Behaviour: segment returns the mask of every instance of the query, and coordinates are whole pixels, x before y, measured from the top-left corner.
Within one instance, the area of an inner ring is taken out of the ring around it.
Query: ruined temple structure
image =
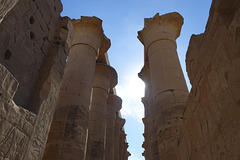
[[[96,17],[81,17],[81,19],[73,20],[67,17],[59,17],[62,10],[62,5],[60,0],[11,0],[0,0],[0,112],[0,160],[7,160],[109,160],[127,160],[130,154],[127,150],[128,146],[125,132],[123,127],[126,120],[121,117],[120,110],[122,106],[122,99],[116,95],[115,87],[118,82],[118,77],[114,68],[110,66],[107,53],[110,46],[110,41],[104,34],[102,26],[102,20]]]
[[[60,0],[0,0],[0,156],[0,160],[127,160],[130,154],[127,150],[128,146],[124,129],[125,120],[121,116],[122,99],[116,95],[115,87],[118,82],[118,77],[114,68],[110,66],[107,52],[111,44],[109,39],[105,36],[102,26],[102,20],[96,17],[82,17],[76,21],[66,17],[61,17],[62,5]],[[240,160],[240,35],[240,0],[213,0],[208,21],[205,32],[199,35],[192,35],[186,57],[187,71],[192,87],[189,93],[178,58],[176,40],[180,35],[184,17],[175,12],[162,15],[157,14],[151,18],[146,18],[144,22],[144,28],[138,32],[138,38],[144,46],[144,65],[138,76],[145,82],[145,95],[142,99],[145,109],[145,115],[143,122],[145,126],[143,147],[145,150],[143,154],[146,160]]]
[[[145,150],[143,154],[146,160],[240,160],[240,70],[240,0],[233,0],[229,1],[221,0],[213,0],[205,32],[199,35],[192,35],[186,57],[187,72],[192,86],[190,93],[188,92],[176,51],[176,40],[179,36],[183,22],[183,17],[176,12],[163,15],[156,14],[153,18],[149,18],[145,19],[144,28],[138,32],[138,38],[144,46],[144,65],[138,76],[145,82],[145,95],[142,99],[145,109],[145,115],[143,122],[145,126],[143,147]]]

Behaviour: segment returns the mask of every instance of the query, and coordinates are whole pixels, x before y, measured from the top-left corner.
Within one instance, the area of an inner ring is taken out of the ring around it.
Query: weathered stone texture
[[[148,159],[154,160],[163,159],[177,159],[176,148],[178,144],[178,140],[181,136],[181,128],[183,124],[183,114],[188,95],[188,92],[186,84],[178,58],[177,51],[176,40],[180,34],[181,29],[183,22],[183,18],[179,13],[174,12],[159,16],[159,14],[157,14],[146,22],[144,28],[138,32],[138,39],[143,43],[145,50],[145,63],[143,68],[139,74],[140,78],[142,78],[146,84],[145,95],[143,99],[145,110],[145,117],[143,121],[146,127],[144,136],[146,138],[143,146],[146,150],[144,156]]]
[[[33,132],[33,127],[35,123],[36,119],[36,115],[33,114],[26,110],[15,105],[12,99],[16,91],[17,91],[18,83],[14,77],[11,74],[4,66],[0,64],[0,86],[1,84],[0,93],[0,148],[0,159],[23,159],[25,153],[27,148],[27,145],[30,139]]]
[[[102,20],[95,17],[83,17],[79,20],[71,20],[67,17],[60,17],[62,6],[60,0],[0,0],[0,160],[29,160],[52,159],[85,159],[87,137],[92,137],[101,139],[98,144],[102,147],[92,151],[94,156],[98,151],[100,160],[107,156],[105,151],[106,143],[106,131],[112,137],[108,139],[108,143],[112,150],[111,157],[114,157],[114,147],[115,149],[117,158],[126,159],[130,155],[127,149],[126,136],[122,137],[119,142],[119,133],[123,128],[123,123],[116,122],[116,117],[122,121],[119,111],[120,106],[114,106],[110,112],[107,111],[109,108],[107,99],[109,95],[116,93],[114,87],[117,82],[117,75],[115,71],[109,64],[107,51],[110,46],[110,41],[103,33],[102,24]],[[92,127],[88,124],[89,108],[90,102],[92,108],[90,111],[92,115],[97,115],[96,120]],[[110,113],[112,124],[106,125],[106,119]],[[68,56],[68,64],[65,69],[67,56]],[[105,64],[100,64],[104,68],[99,69],[100,62]],[[93,132],[88,134],[88,127]],[[94,131],[95,128],[99,129],[97,134]],[[113,137],[116,131],[118,137]],[[110,125],[111,130],[107,130]],[[115,123],[119,125],[116,128]],[[98,67],[95,66],[97,61]],[[109,71],[109,75],[105,73]],[[48,138],[48,146],[46,144]],[[44,150],[46,154],[43,156]]]
[[[31,95],[38,79],[40,73],[39,70],[43,62],[45,57],[47,57],[50,49],[51,43],[53,39],[62,8],[60,0],[52,1],[54,0],[35,0],[37,1],[29,0],[20,0],[7,14],[4,18],[0,25],[0,35],[1,39],[0,44],[0,61],[11,73],[18,80],[19,84],[19,88],[15,95],[14,99],[16,104],[21,106],[25,108],[29,105],[31,99]],[[2,6],[5,8],[9,6]],[[13,0],[9,1],[9,3]]]
[[[0,0],[0,24],[1,22],[6,15],[14,6],[18,1],[19,0]]]
[[[78,20],[72,20],[74,28],[73,40],[64,74],[61,90],[59,95],[55,112],[49,135],[46,150],[45,148],[44,159],[56,160],[61,159],[85,159],[88,130],[89,110],[89,106],[91,102],[91,95],[96,64],[96,60],[100,54],[105,53],[110,46],[110,40],[104,35],[102,27],[102,20],[96,17],[82,17]],[[102,47],[106,45],[107,46],[103,52]]]
[[[93,84],[92,95],[92,99],[90,108],[89,119],[89,128],[87,144],[86,160],[90,160],[94,159],[96,160],[100,160],[105,159],[103,158],[107,156],[105,154],[106,142],[106,131],[107,127],[106,129],[107,113],[107,101],[108,95],[110,88],[112,88],[116,86],[117,82],[117,74],[114,68],[113,68],[109,65],[108,65],[101,63],[97,63],[96,66]],[[114,131],[111,132],[114,133]]]
[[[240,140],[240,121],[239,117],[240,111],[240,43],[240,0],[234,0],[230,2],[222,0],[213,0],[205,33],[198,35],[193,35],[191,38],[186,60],[187,66],[187,70],[192,86],[192,87],[184,115],[185,125],[183,138],[180,140],[179,153],[181,159],[202,160],[224,160],[228,159],[235,160],[240,160],[240,154],[239,150]]]
[[[51,48],[48,54],[48,57],[46,57],[43,64],[41,68],[41,76],[39,79],[39,86],[42,86],[41,91],[39,88],[39,94],[36,95],[39,97],[40,111],[39,109],[37,121],[35,127],[34,133],[32,137],[27,156],[24,158],[29,159],[42,159],[43,153],[47,139],[54,111],[55,111],[56,102],[60,88],[63,76],[63,72],[66,64],[66,60],[71,43],[73,28],[72,24],[69,18],[65,17],[59,20],[58,25],[55,36],[55,38],[51,45]]]
[[[18,83],[14,77],[1,65],[0,70],[0,82],[1,86],[0,95],[0,144],[0,159],[9,159],[28,160],[30,159],[37,160],[41,159],[45,146],[53,114],[55,109],[56,101],[60,88],[63,75],[63,71],[65,67],[66,59],[71,41],[71,34],[73,30],[70,19],[66,18],[61,18],[58,22],[58,26],[55,32],[54,39],[51,43],[51,47],[48,53],[48,56],[44,58],[43,63],[40,68],[40,72],[35,90],[34,95],[38,97],[36,101],[31,105],[40,105],[39,110],[37,115],[34,114],[16,105],[12,99],[17,89]]]

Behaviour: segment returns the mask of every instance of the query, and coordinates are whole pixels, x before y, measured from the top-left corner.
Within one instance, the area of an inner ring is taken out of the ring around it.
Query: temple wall
[[[60,88],[67,57],[71,43],[73,28],[70,19],[66,17],[60,18],[60,12],[62,8],[60,1],[29,1],[23,0],[18,2],[15,6],[5,17],[0,26],[0,54],[2,55],[0,59],[0,122],[0,159],[35,160],[41,160],[47,139],[50,126],[55,108],[56,102]],[[19,106],[19,102],[24,103],[28,105]],[[30,34],[35,34],[32,40]],[[30,97],[31,101],[26,102]],[[19,97],[21,101],[18,101],[18,95]],[[46,27],[45,29],[41,27]]]
[[[53,39],[62,8],[61,0],[40,0],[19,0],[13,8],[14,1],[9,2],[2,1],[1,10],[5,13],[0,13],[1,15],[5,15],[0,25],[0,35],[1,39],[0,44],[0,63],[4,65],[18,81],[19,85],[18,89],[14,97],[15,104],[22,106],[24,108],[28,108],[31,101],[31,94],[32,94],[39,76],[41,74],[39,70],[44,60],[44,58],[48,56],[49,51],[51,42]]]
[[[225,159],[238,160],[240,157],[239,149],[240,139],[240,121],[239,117],[240,111],[240,55],[240,0],[234,0],[230,3],[223,0],[213,0],[205,33],[198,35],[193,35],[191,38],[186,58],[187,70],[192,87],[187,103],[184,115],[185,128],[184,129],[183,137],[180,141],[179,150],[179,155],[181,155],[181,159],[202,160],[210,159],[213,160],[227,160]]]

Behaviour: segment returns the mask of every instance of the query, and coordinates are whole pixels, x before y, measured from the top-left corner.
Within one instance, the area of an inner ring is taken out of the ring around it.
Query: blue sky
[[[106,35],[111,41],[111,47],[108,51],[109,58],[111,66],[115,68],[118,73],[118,78],[117,93],[123,100],[122,116],[126,119],[125,129],[127,134],[127,140],[129,143],[129,150],[132,155],[128,160],[143,160],[142,154],[143,150],[141,147],[143,142],[143,137],[142,135],[144,128],[141,120],[144,115],[143,111],[144,109],[140,98],[144,96],[144,83],[138,78],[137,74],[141,69],[143,65],[143,45],[137,40],[137,32],[143,28],[144,22],[144,18],[148,18],[153,17],[156,13],[163,14],[171,12],[179,12],[184,18],[184,23],[180,36],[177,40],[179,58],[187,83],[189,90],[191,87],[187,77],[185,63],[185,57],[190,38],[192,34],[199,34],[204,32],[208,16],[211,3],[211,0],[62,0],[63,6],[62,16],[68,16],[72,18],[78,19],[82,16],[96,16],[103,20],[103,28]]]

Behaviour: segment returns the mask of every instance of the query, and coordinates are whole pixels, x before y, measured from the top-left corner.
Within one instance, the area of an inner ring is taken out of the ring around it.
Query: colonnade
[[[74,30],[73,41],[63,79],[62,84],[44,155],[44,159],[55,160],[59,159],[78,160],[127,160],[130,154],[127,150],[128,145],[126,141],[126,135],[123,128],[125,120],[121,118],[119,112],[122,103],[121,98],[114,94],[114,88],[117,84],[117,74],[114,68],[109,65],[105,55],[110,46],[110,40],[104,35],[102,27],[102,21],[96,17],[82,17],[78,20],[72,20]],[[143,145],[145,151],[143,154],[147,160],[172,159],[178,159],[175,147],[179,144],[178,140],[182,133],[181,129],[183,124],[183,113],[188,95],[188,91],[178,58],[176,40],[179,36],[183,22],[182,16],[175,12],[160,16],[157,13],[153,18],[145,19],[145,24],[144,29],[138,32],[138,38],[143,43],[145,55],[144,66],[138,76],[146,83],[145,91],[145,95],[142,99],[145,109],[145,116],[143,120],[145,127],[145,131],[144,135],[145,141]]]
[[[176,147],[181,136],[182,132],[183,118],[183,114],[188,96],[188,91],[181,67],[179,61],[176,49],[177,49],[176,40],[179,36],[183,22],[183,17],[179,14],[175,12],[160,16],[157,13],[153,18],[145,19],[144,28],[138,32],[138,38],[144,46],[145,59],[144,60],[144,66],[138,76],[145,82],[145,95],[142,99],[145,109],[145,116],[143,120],[145,127],[145,131],[144,135],[145,139],[143,146],[145,149],[144,155],[146,160],[173,159],[179,159]]]
[[[101,63],[97,60],[106,58],[105,55],[110,46],[110,41],[104,34],[102,27],[102,20],[96,17],[82,17],[78,20],[72,20],[74,28],[74,34],[72,40],[72,46],[68,57],[61,88],[58,99],[45,150],[43,160],[99,160],[127,160],[130,154],[127,151],[127,145],[126,138],[123,127],[125,121],[119,114],[121,108],[122,102],[121,98],[116,95],[113,88],[117,85],[117,74],[114,68],[113,68],[107,63],[108,59]]]

